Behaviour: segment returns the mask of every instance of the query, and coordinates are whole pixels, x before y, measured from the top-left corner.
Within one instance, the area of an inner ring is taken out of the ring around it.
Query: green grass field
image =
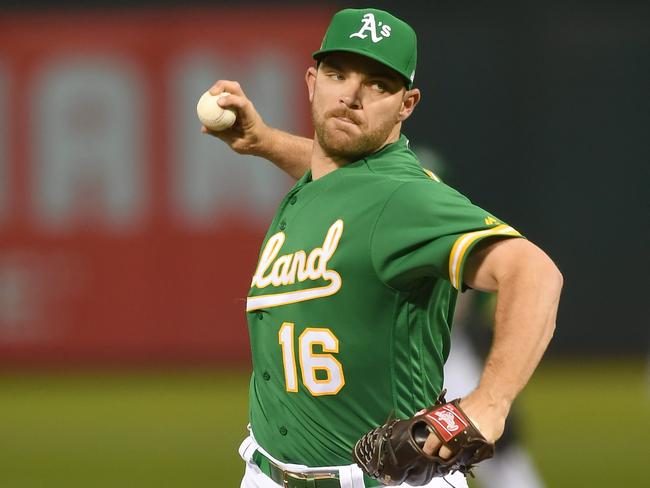
[[[237,488],[243,468],[235,449],[245,435],[248,374],[239,372],[181,372],[172,374],[155,373],[102,373],[66,375],[16,374],[0,376],[0,488],[6,488],[173,488]],[[623,361],[560,363],[548,361],[538,373],[519,401],[524,414],[527,445],[550,487],[589,487],[642,486],[648,478],[643,469],[650,458],[646,440],[650,428],[650,391],[642,362]]]

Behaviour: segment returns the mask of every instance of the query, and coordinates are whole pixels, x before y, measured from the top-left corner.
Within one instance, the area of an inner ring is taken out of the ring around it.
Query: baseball
[[[229,95],[229,92],[223,92],[217,95],[213,95],[207,90],[200,98],[197,104],[197,115],[202,124],[209,129],[215,131],[222,131],[229,128],[235,123],[236,117],[236,113],[234,110],[220,107],[217,102],[220,97]]]

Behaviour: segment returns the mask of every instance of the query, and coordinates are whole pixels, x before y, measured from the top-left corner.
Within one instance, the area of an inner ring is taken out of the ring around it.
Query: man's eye
[[[343,76],[339,73],[331,73],[328,75],[331,79],[336,80],[342,80],[343,78]]]
[[[375,81],[371,83],[371,87],[377,91],[382,92],[386,91],[388,89],[387,88],[386,84],[380,81]]]

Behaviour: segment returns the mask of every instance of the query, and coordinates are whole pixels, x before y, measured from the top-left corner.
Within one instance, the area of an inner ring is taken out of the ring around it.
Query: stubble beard
[[[384,121],[375,129],[371,131],[363,131],[359,124],[359,134],[352,126],[350,131],[332,127],[331,123],[327,123],[332,117],[343,116],[359,123],[356,116],[344,110],[333,110],[320,115],[316,107],[312,104],[312,118],[318,143],[326,155],[336,160],[348,162],[355,161],[374,152],[383,146],[395,125],[393,121],[388,119]]]

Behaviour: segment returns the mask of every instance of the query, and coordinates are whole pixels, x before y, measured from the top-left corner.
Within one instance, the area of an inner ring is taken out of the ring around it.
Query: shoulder
[[[390,199],[394,203],[399,203],[407,206],[432,207],[436,207],[452,205],[471,205],[470,200],[455,189],[444,183],[439,180],[435,180],[427,176],[428,177],[403,181],[396,187]]]
[[[453,209],[474,207],[469,199],[453,188],[437,179],[434,179],[425,172],[423,168],[419,166],[419,173],[412,169],[395,174],[375,173],[368,171],[351,173],[344,178],[345,184],[339,189],[346,194],[353,193],[355,199],[359,198],[367,202],[373,202],[374,208],[381,211],[393,209],[397,212],[409,212],[433,214],[440,214],[447,213]]]
[[[365,156],[362,161],[367,172],[379,178],[384,178],[388,180],[393,180],[398,182],[439,180],[432,172],[423,168],[417,156],[410,148],[408,139],[402,134],[398,140],[385,146],[380,150]]]
[[[365,160],[369,172],[380,178],[383,178],[400,182],[437,180],[437,177],[432,178],[432,173],[424,169],[411,151],[405,150],[398,152],[394,152],[383,157],[369,158]]]
[[[443,234],[458,234],[482,229],[503,223],[480,207],[474,204],[465,196],[453,188],[439,181],[427,180],[405,181],[395,188],[382,202],[377,226],[386,226],[390,228],[399,228],[410,229],[414,232],[420,229],[434,229]]]

